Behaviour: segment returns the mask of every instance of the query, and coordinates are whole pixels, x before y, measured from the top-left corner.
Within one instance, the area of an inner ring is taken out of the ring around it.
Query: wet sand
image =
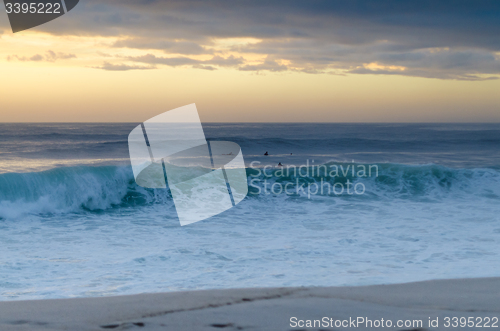
[[[456,330],[460,327],[446,326],[448,317],[451,324],[454,317],[464,317],[471,324],[476,323],[474,327],[459,328],[464,330],[477,328],[478,319],[488,317],[500,318],[500,278],[480,278],[474,279],[439,280],[402,284],[353,287],[232,289],[145,294],[111,297],[0,302],[0,331],[23,330],[173,330],[177,331],[190,330],[343,330],[351,329],[400,330]],[[422,321],[422,325],[374,327],[382,318],[395,324],[399,321]],[[361,317],[365,321],[353,327],[352,320],[360,321]],[[435,322],[437,317],[438,325],[429,326],[429,319]],[[497,327],[490,330],[500,329],[500,323],[496,323]],[[493,327],[494,320],[488,325]],[[308,322],[317,324],[309,326]]]

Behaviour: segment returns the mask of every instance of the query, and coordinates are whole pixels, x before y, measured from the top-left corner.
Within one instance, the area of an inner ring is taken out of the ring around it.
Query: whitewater
[[[500,276],[500,152],[500,124],[203,124],[208,140],[234,141],[240,145],[246,162],[249,187],[249,195],[234,208],[202,222],[180,227],[169,189],[147,189],[136,186],[128,158],[127,135],[136,124],[0,124],[0,300],[15,300],[99,296],[194,289],[280,286],[321,286],[377,284],[448,278]],[[364,185],[363,195],[325,191],[309,194],[296,188],[327,185],[339,187],[348,183]],[[377,168],[369,177],[344,169]],[[322,165],[343,170],[336,173],[310,170]],[[303,173],[283,172],[288,167],[302,167]],[[289,187],[288,194],[277,187]]]

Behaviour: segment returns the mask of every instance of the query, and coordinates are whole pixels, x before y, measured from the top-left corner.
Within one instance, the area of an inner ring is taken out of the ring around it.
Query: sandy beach
[[[459,328],[453,326],[453,317],[459,323],[467,319],[468,323],[477,323],[487,317],[491,318],[490,326],[494,327],[494,320],[500,316],[500,278],[479,278],[475,279],[440,280],[401,284],[352,287],[233,289],[146,294],[111,297],[0,302],[0,331],[21,330],[136,330],[289,330],[378,329],[409,330],[419,329],[436,330],[450,330]],[[383,318],[385,322],[416,323],[421,320],[423,325],[414,324],[410,327],[393,325],[389,327],[374,327]],[[309,327],[306,323],[313,323],[316,319],[316,326]],[[324,328],[327,319],[332,324]],[[429,326],[429,320],[434,321],[434,325]],[[459,329],[474,329],[475,327],[465,327]],[[359,322],[354,328],[353,320]],[[335,320],[338,325],[344,324],[340,327],[335,327]]]

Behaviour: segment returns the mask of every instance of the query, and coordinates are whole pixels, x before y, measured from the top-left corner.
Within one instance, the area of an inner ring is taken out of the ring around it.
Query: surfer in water
[[[264,154],[266,156],[268,156],[269,155],[267,150]]]

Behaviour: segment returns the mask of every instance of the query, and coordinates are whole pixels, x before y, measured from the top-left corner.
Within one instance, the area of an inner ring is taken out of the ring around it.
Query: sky
[[[140,122],[165,111],[195,102],[203,122],[500,122],[500,0],[378,1],[345,0],[224,0],[82,0],[73,10],[58,19],[32,29],[13,34],[2,2],[0,9],[0,122]]]

